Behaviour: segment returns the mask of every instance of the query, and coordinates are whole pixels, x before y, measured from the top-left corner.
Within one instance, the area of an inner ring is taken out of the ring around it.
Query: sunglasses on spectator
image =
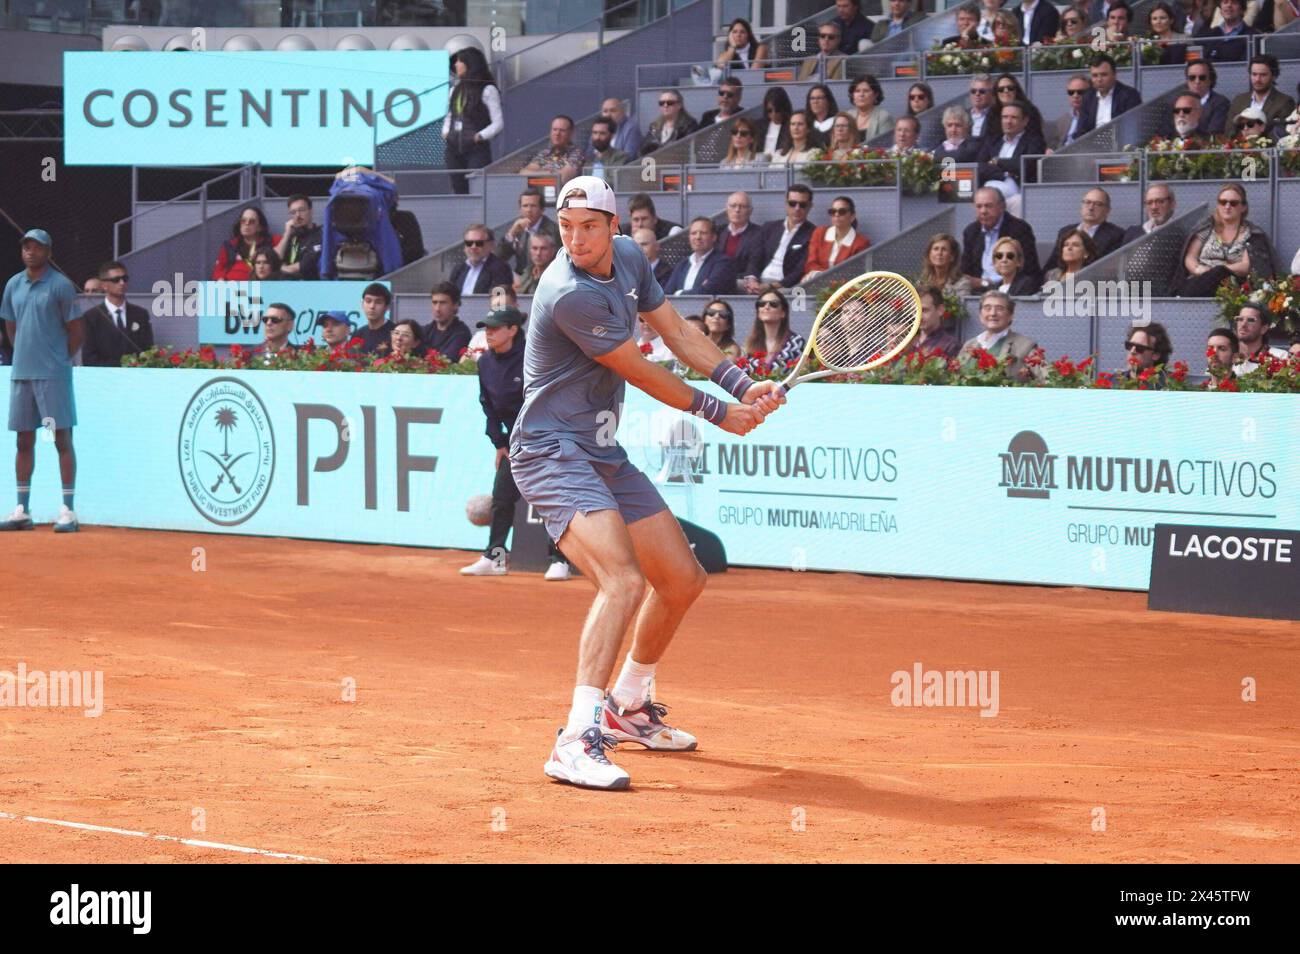
[[[1144,345],[1131,341],[1126,343],[1125,350],[1129,351],[1146,352],[1154,352],[1157,350],[1153,347]]]
[[[104,278],[100,280],[107,283],[114,283],[114,284],[128,281],[130,277],[126,274]]]
[[[1237,128],[1244,128],[1248,126],[1264,125],[1263,120],[1253,119],[1239,119],[1236,123]]]
[[[923,100],[929,98],[923,93],[912,93],[908,95],[908,99],[919,99]]]
[[[810,208],[812,202],[793,200],[787,200],[787,206],[791,208],[796,208],[805,209]]]
[[[766,299],[758,301],[758,307],[763,308],[779,308],[783,306],[779,299]]]
[[[719,90],[718,96],[725,98],[735,98],[740,94],[736,91],[727,89]]]
[[[1015,86],[1007,85],[1001,85],[996,87],[996,91],[1000,93],[1005,92],[1016,92],[1017,90]]]
[[[264,315],[263,319],[264,323],[273,325],[290,321],[290,319],[286,316],[277,317],[272,315]]]
[[[1077,96],[1082,96],[1086,94],[1086,89],[1067,89],[1067,95],[1072,97]]]
[[[707,317],[725,317],[730,318],[730,313],[723,309],[715,309],[708,309],[703,313]]]
[[[481,247],[488,244],[488,240],[484,239],[477,240],[465,239],[463,244],[467,247]]]
[[[732,132],[732,136],[738,136],[747,138],[752,136],[752,132],[748,130],[742,130],[736,130]]]
[[[1186,115],[1191,114],[1195,109],[1191,107],[1175,107],[1173,111],[1175,115]]]
[[[851,214],[851,210],[847,207],[831,207],[829,210],[830,214],[835,215],[846,215]]]
[[[993,258],[996,260],[1013,260],[1019,257],[1015,252],[1007,252],[1002,252],[994,253]]]
[[[660,100],[658,105],[662,107],[673,106],[677,105],[677,100],[673,99],[666,100]]]
[[[973,87],[968,91],[972,95],[988,95],[992,90],[988,88],[979,88]]]
[[[1231,207],[1235,207],[1242,204],[1241,200],[1237,199],[1225,199],[1221,198],[1217,200],[1220,206]]]

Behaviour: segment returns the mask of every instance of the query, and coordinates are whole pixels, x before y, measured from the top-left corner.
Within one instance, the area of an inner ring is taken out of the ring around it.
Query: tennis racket
[[[889,362],[908,346],[920,328],[921,298],[909,281],[892,272],[869,272],[853,279],[837,289],[821,308],[815,319],[804,351],[792,371],[779,386],[783,394],[799,383],[845,373],[866,371]],[[800,374],[812,354],[825,369]]]

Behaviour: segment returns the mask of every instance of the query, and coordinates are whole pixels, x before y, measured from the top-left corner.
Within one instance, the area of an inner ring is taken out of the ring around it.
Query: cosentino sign
[[[441,120],[446,108],[449,58],[445,51],[258,52],[66,53],[64,67],[65,161],[70,164],[167,165],[258,162],[267,165],[337,165],[373,162],[375,141],[381,143]]]

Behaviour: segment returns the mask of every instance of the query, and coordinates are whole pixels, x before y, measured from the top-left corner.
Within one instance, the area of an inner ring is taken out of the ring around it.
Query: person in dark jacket
[[[147,308],[126,302],[127,283],[129,279],[127,269],[121,262],[113,261],[99,267],[99,277],[105,288],[105,298],[82,314],[85,337],[82,349],[82,366],[105,367],[120,367],[123,356],[139,353],[153,347],[154,338]]]
[[[458,286],[450,282],[441,282],[434,285],[430,294],[430,304],[432,321],[422,329],[425,348],[437,352],[452,362],[459,361],[464,350],[468,348],[472,337],[469,327],[459,318],[458,313],[462,300]]]
[[[486,417],[486,433],[495,449],[495,476],[492,493],[492,513],[488,546],[477,561],[459,570],[463,576],[499,576],[508,572],[509,556],[506,544],[520,495],[513,478],[509,456],[509,437],[523,402],[523,388],[525,339],[521,329],[525,316],[515,308],[506,307],[489,312],[476,326],[485,330],[488,348],[478,361],[479,400]],[[546,580],[564,580],[570,577],[570,567],[552,542],[550,548],[552,563],[545,576]]]

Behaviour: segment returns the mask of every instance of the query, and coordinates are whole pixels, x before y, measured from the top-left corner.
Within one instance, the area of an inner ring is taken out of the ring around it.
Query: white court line
[[[92,824],[30,816],[22,816],[0,810],[0,819],[16,820],[96,832],[117,834],[132,837],[174,842],[194,847],[207,848],[268,857],[300,861],[328,863],[326,859],[222,843],[198,840]]]

